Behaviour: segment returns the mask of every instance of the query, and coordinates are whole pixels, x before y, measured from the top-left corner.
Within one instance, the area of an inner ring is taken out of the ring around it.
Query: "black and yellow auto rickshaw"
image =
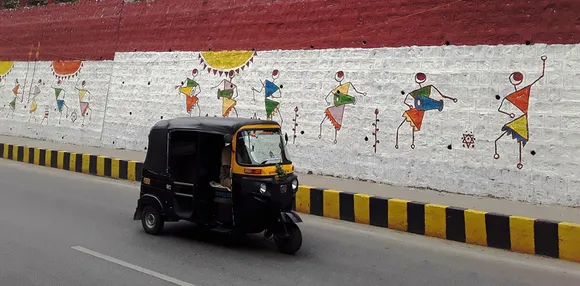
[[[134,216],[134,220],[141,220],[144,230],[151,235],[161,233],[165,222],[190,221],[200,227],[214,231],[232,234],[263,233],[268,239],[272,238],[281,253],[294,254],[302,245],[302,235],[297,223],[302,222],[301,218],[293,210],[298,183],[293,164],[289,158],[286,146],[288,139],[287,135],[282,136],[279,124],[275,121],[236,118],[188,117],[159,121],[150,130],[147,154],[143,166],[140,196]]]

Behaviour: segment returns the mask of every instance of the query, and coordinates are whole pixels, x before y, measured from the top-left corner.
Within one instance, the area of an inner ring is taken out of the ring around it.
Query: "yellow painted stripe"
[[[487,246],[487,238],[486,231],[485,214],[486,212],[474,210],[467,210],[464,212],[465,218],[465,226],[466,242],[472,244]]]
[[[111,174],[112,178],[117,178],[117,180],[120,176],[119,173],[120,159],[117,158],[113,158],[111,161]]]
[[[355,194],[354,197],[354,210],[355,222],[365,224],[370,224],[370,195],[362,194]]]
[[[407,231],[408,227],[407,214],[407,206],[408,200],[394,199],[388,199],[388,228],[395,229],[403,231]]]
[[[57,156],[57,168],[60,169],[64,169],[64,155],[65,151],[58,151]]]
[[[425,235],[428,236],[441,238],[446,239],[446,206],[434,204],[425,204]]]
[[[82,173],[88,174],[90,170],[90,154],[82,154]]]
[[[76,159],[77,153],[70,153],[70,157],[69,170],[75,172],[76,170]]]
[[[310,191],[312,187],[308,186],[299,186],[296,196],[296,210],[299,212],[303,213],[310,214],[310,209],[311,204],[310,195]]]
[[[51,167],[52,151],[53,150],[47,149],[46,148],[45,157],[45,166],[50,167]]]
[[[24,146],[24,148],[23,153],[24,151],[23,158],[23,162],[28,163],[30,158],[29,153],[30,147],[26,146]]]
[[[323,216],[329,218],[340,219],[340,191],[334,190],[324,190],[323,193]]]
[[[17,161],[18,157],[18,147],[21,145],[13,145],[12,160]]]
[[[8,159],[9,149],[9,144],[4,144],[3,155],[2,153],[2,158],[7,159]]]
[[[510,232],[511,250],[517,252],[532,254],[536,253],[535,252],[534,229],[534,219],[526,217],[514,216],[510,216]]]
[[[34,148],[34,152],[33,157],[34,155],[33,162],[36,165],[40,165],[40,149],[38,148]]]
[[[569,223],[565,222],[561,222],[558,229],[559,243],[559,258],[573,261],[580,262],[580,224]]]
[[[106,156],[98,156],[97,159],[97,175],[100,176],[104,176],[105,162],[105,160]]]
[[[136,161],[129,161],[128,164],[128,170],[127,177],[128,175],[128,180],[132,181],[136,181]]]

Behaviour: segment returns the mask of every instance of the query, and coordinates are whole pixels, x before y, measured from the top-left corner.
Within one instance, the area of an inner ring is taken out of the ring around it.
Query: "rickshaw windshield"
[[[237,151],[237,156],[238,164],[242,165],[257,166],[271,165],[279,163],[286,164],[291,164],[280,130],[272,129],[273,130],[263,129],[254,129],[252,130],[245,130],[240,132],[238,138]]]

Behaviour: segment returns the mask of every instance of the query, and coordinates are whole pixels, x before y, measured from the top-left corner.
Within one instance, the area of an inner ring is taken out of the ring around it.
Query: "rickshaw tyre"
[[[152,206],[148,205],[144,207],[141,220],[143,229],[145,230],[145,232],[151,235],[156,235],[160,234],[163,229],[164,225],[164,220],[160,213],[158,209]],[[149,227],[147,222],[147,218],[149,214],[153,215],[155,224],[151,227]]]
[[[290,236],[286,239],[280,238],[274,238],[275,243],[279,251],[280,252],[286,254],[290,254],[288,255],[294,254],[301,248],[302,244],[302,234],[300,229],[297,224],[291,223],[287,223],[286,226]]]

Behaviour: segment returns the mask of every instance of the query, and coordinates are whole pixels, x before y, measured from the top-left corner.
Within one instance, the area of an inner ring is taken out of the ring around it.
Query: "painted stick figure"
[[[10,113],[6,116],[7,118],[11,115],[13,119],[14,115],[14,112],[16,108],[16,101],[19,99],[23,98],[24,94],[24,89],[21,90],[21,86],[18,79],[15,79],[15,86],[12,90],[12,92],[14,96],[13,100],[8,103],[8,105],[10,109]],[[20,97],[19,95],[20,93]]]
[[[234,99],[238,97],[238,93],[237,86],[232,83],[234,76],[234,71],[230,71],[229,76],[230,80],[229,81],[225,79],[223,80],[217,85],[210,89],[214,89],[219,86],[223,84],[223,89],[218,88],[217,95],[218,100],[222,97],[222,117],[228,117],[231,110],[234,110],[236,114],[236,118],[238,115],[237,111],[235,107],[237,101]]]
[[[48,126],[48,123],[50,107],[49,105],[45,105],[45,109],[43,118],[40,124],[43,124],[46,119],[46,123]]]
[[[188,77],[185,81],[181,83],[182,84],[174,87],[179,90],[179,94],[185,96],[186,102],[186,111],[191,117],[191,112],[193,108],[197,106],[198,110],[198,115],[201,116],[201,110],[199,104],[198,105],[199,99],[198,95],[201,93],[201,87],[194,79],[198,74],[198,70],[194,69],[192,72],[192,78]]]
[[[277,69],[272,72],[272,82],[266,79],[263,83],[260,79],[262,86],[259,91],[255,88],[252,88],[254,101],[255,101],[255,92],[261,93],[263,89],[265,92],[265,108],[268,121],[271,120],[276,113],[278,113],[280,120],[280,124],[283,124],[283,119],[280,110],[279,111],[280,106],[280,102],[270,99],[273,98],[282,98],[281,89],[284,87],[281,85],[279,86],[274,83],[279,76],[279,72]]]
[[[517,140],[519,147],[519,161],[516,168],[523,169],[522,158],[522,148],[525,146],[529,139],[528,116],[528,110],[531,87],[541,79],[544,77],[545,71],[545,64],[547,57],[542,55],[541,59],[543,63],[541,76],[529,85],[518,90],[517,86],[523,82],[524,76],[521,72],[515,72],[510,75],[509,78],[510,83],[514,86],[515,91],[503,98],[497,111],[512,118],[516,117],[514,113],[509,113],[503,110],[502,107],[505,100],[509,101],[514,106],[522,112],[520,116],[513,120],[505,124],[502,128],[503,133],[495,140],[495,151],[494,158],[499,160],[500,156],[497,149],[497,141],[507,134],[512,136],[513,139]]]
[[[338,143],[337,142],[337,133],[341,128],[344,115],[345,106],[348,104],[356,104],[357,99],[354,95],[350,95],[349,92],[351,87],[357,93],[366,96],[366,92],[364,93],[357,91],[353,84],[349,82],[343,84],[342,82],[344,79],[344,71],[338,71],[335,75],[335,80],[340,84],[328,93],[325,98],[327,105],[332,105],[325,109],[325,116],[320,124],[320,132],[318,138],[321,139],[322,137],[322,126],[326,119],[329,119],[335,128],[334,144]],[[331,94],[333,97],[333,101],[331,104],[328,100],[328,98]]]
[[[68,107],[65,102],[65,91],[63,87],[62,89],[62,81],[58,80],[56,86],[52,86],[52,87],[55,91],[56,101],[58,110],[60,114],[59,123],[60,124],[62,116],[62,111],[64,106],[66,108],[65,117],[68,118]]]
[[[88,111],[90,110],[89,115],[89,120],[91,120],[92,116],[92,110],[90,107],[90,95],[91,95],[90,91],[86,89],[86,82],[84,79],[79,87],[75,87],[78,91],[80,110],[81,115],[83,119],[81,126],[84,126],[84,124],[87,112]],[[78,84],[78,79],[77,82]]]
[[[28,122],[30,122],[30,119],[34,119],[35,123],[37,120],[35,115],[38,107],[38,105],[36,99],[41,94],[41,90],[40,87],[43,83],[41,79],[39,79],[38,83],[32,88],[28,101],[30,102],[29,115],[30,113],[29,117]]]
[[[398,142],[399,134],[399,130],[405,122],[409,122],[412,128],[412,140],[411,149],[415,148],[414,140],[416,132],[420,131],[425,112],[431,110],[437,110],[442,111],[444,106],[444,99],[452,100],[454,102],[458,102],[457,98],[450,97],[443,94],[433,85],[421,86],[427,80],[427,76],[423,73],[417,73],[415,76],[415,82],[419,85],[419,89],[414,90],[407,94],[403,102],[409,109],[401,115],[404,119],[398,127],[396,133],[396,140],[395,149],[399,148]],[[431,97],[434,89],[439,94],[442,99],[440,100],[436,100]],[[413,104],[406,103],[410,96],[413,98]]]

